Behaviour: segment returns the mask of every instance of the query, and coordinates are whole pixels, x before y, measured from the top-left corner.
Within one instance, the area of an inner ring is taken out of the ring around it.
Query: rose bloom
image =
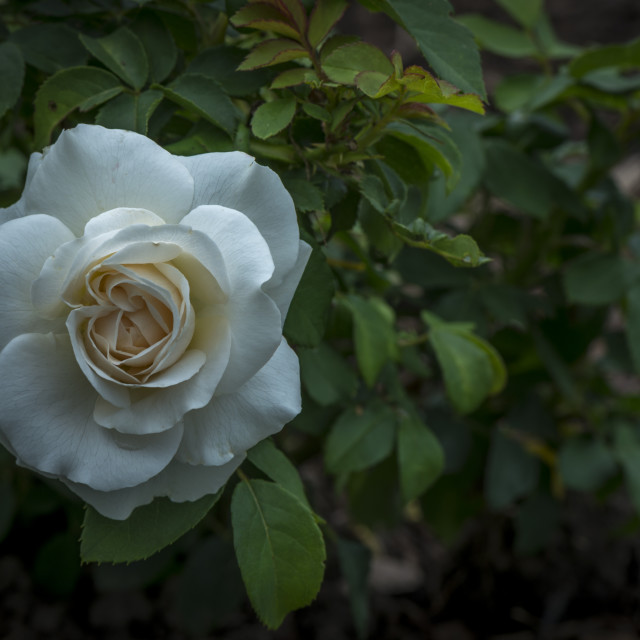
[[[0,369],[0,442],[16,457],[20,465],[59,480],[105,516],[120,520],[158,495],[177,502],[192,501],[217,491],[244,459],[247,450],[294,418],[301,409],[298,359],[281,334],[287,311],[311,250],[300,238],[293,202],[276,174],[242,152],[211,153],[190,157],[174,156],[147,138],[132,132],[82,125],[62,133],[54,145],[31,156],[24,193],[18,202],[0,212]]]

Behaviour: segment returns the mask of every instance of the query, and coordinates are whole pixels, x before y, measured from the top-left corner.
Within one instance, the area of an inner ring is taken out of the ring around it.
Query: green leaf
[[[176,79],[168,88],[153,84],[152,88],[162,90],[166,97],[188,110],[206,119],[231,135],[235,132],[238,115],[238,111],[230,99],[213,79],[200,74],[184,74]]]
[[[372,387],[375,383],[381,370],[388,361],[397,359],[398,353],[394,328],[394,317],[393,312],[383,300],[378,298],[365,299],[351,294],[345,301],[346,306],[351,312],[353,319],[355,348],[358,364],[363,377],[368,386]]]
[[[378,176],[371,174],[364,175],[360,181],[359,188],[360,192],[378,213],[385,213],[389,205],[389,199],[386,192],[384,184]]]
[[[193,59],[186,69],[186,73],[195,73],[204,75],[216,81],[228,95],[235,97],[243,97],[255,93],[269,81],[269,70],[261,69],[250,71],[238,71],[237,68],[246,56],[246,50],[227,45],[220,45],[206,49]]]
[[[0,85],[0,117],[2,117],[6,111],[14,106],[20,96],[23,83],[25,66],[22,54],[18,46],[10,42],[5,42],[0,45],[0,78],[2,78]]]
[[[507,371],[503,359],[499,353],[490,343],[476,335],[468,332],[463,332],[463,335],[477,347],[483,351],[488,358],[491,364],[493,375],[493,382],[489,393],[492,395],[499,393],[505,387],[507,380]]]
[[[627,297],[626,338],[634,369],[637,374],[640,374],[640,285],[636,284],[629,290]]]
[[[302,504],[311,509],[305,493],[304,486],[296,468],[282,451],[278,449],[271,439],[264,439],[247,452],[247,459],[277,484],[288,491],[298,499]]]
[[[284,326],[283,332],[287,339],[293,343],[301,346],[312,347],[320,343],[324,335],[335,288],[333,274],[320,247],[314,247],[306,267],[291,303]]]
[[[616,470],[615,459],[610,448],[599,438],[572,438],[562,444],[559,452],[558,461],[559,470],[566,486],[579,491],[596,491]]]
[[[183,138],[165,147],[169,151],[175,155],[183,155],[188,156],[215,151],[220,151],[225,152],[238,150],[229,136],[223,131],[206,120],[200,120],[196,124],[187,137]]]
[[[384,135],[376,144],[376,151],[384,157],[384,162],[394,170],[400,178],[409,184],[422,185],[433,178],[432,163],[425,164],[421,155],[411,142],[406,142],[395,136],[389,135]]]
[[[36,94],[34,119],[35,123],[35,137],[34,144],[36,148],[41,148],[48,144],[53,128],[72,111],[91,99],[94,105],[113,97],[114,92],[119,92],[123,90],[118,79],[109,72],[93,67],[76,67],[60,71],[45,81]]]
[[[592,253],[585,253],[569,264],[563,274],[564,287],[569,301],[573,303],[589,305],[608,305],[618,300],[624,296],[629,286],[628,270],[625,261],[620,255]]]
[[[573,203],[575,197],[563,183],[539,162],[528,156],[504,140],[489,139],[485,146],[487,162],[485,181],[490,191],[496,196],[509,202],[524,212],[541,219],[546,218],[555,206],[566,206],[569,200]]]
[[[625,44],[612,45],[590,49],[575,57],[569,64],[569,71],[573,77],[580,78],[593,71],[604,68],[615,67],[624,70],[640,67],[640,38]]]
[[[477,245],[474,239],[464,233],[453,238],[442,232],[437,231],[422,219],[419,218],[409,225],[403,225],[396,222],[391,223],[395,234],[410,246],[429,250],[439,254],[452,264],[459,267],[475,267],[489,262]]]
[[[175,503],[166,498],[157,498],[150,504],[136,508],[128,519],[122,521],[109,519],[103,516],[90,506],[86,509],[81,540],[81,557],[83,562],[130,562],[147,558],[175,541],[199,523],[215,504],[222,494],[222,488],[217,494],[205,496],[194,502]]]
[[[533,99],[537,97],[545,85],[549,82],[547,78],[539,74],[523,73],[519,74],[510,75],[502,79],[495,89],[493,95],[495,103],[501,110],[510,113],[526,107]]]
[[[398,425],[397,444],[398,467],[400,476],[400,483],[405,503],[409,502],[421,496],[435,481],[442,473],[444,466],[444,454],[439,441],[433,433],[424,423],[412,416],[406,415],[401,418]]]
[[[15,43],[21,49],[25,62],[48,74],[53,74],[64,68],[84,65],[88,59],[88,55],[78,38],[78,32],[63,24],[42,23],[30,25],[11,33],[9,41]]]
[[[344,13],[348,4],[346,0],[316,0],[310,19],[307,37],[312,47],[317,47],[321,42],[330,32],[333,27],[340,19]]]
[[[400,81],[400,86],[405,86],[411,93],[407,96],[405,104],[409,106],[422,103],[443,104],[468,110],[480,114],[485,114],[484,106],[477,95],[460,93],[457,88],[443,80],[438,82],[425,70],[417,66],[411,66],[405,71],[405,75]]]
[[[340,355],[325,343],[320,343],[315,349],[301,350],[299,354],[302,381],[311,398],[320,405],[327,406],[355,397],[358,381],[354,372]]]
[[[253,115],[251,122],[251,128],[254,135],[261,139],[266,139],[280,132],[290,124],[295,114],[296,108],[296,101],[294,95],[289,95],[260,105]]]
[[[243,7],[231,17],[230,21],[235,27],[239,28],[246,27],[265,31],[269,31],[296,40],[300,39],[300,33],[296,25],[291,20],[291,18],[276,5],[265,2],[250,3]]]
[[[548,58],[573,58],[581,52],[581,48],[570,44],[565,43],[558,39],[548,17],[543,11],[540,15],[534,31],[534,36],[544,56]]]
[[[393,74],[393,67],[390,61],[380,49],[364,42],[344,44],[322,58],[322,68],[331,81],[341,84],[355,84],[357,76],[362,72],[375,72],[380,81],[379,86]]]
[[[531,28],[535,26],[543,10],[543,0],[496,0],[508,13],[524,27]]]
[[[141,41],[128,28],[123,27],[102,38],[94,38],[80,33],[80,39],[89,52],[115,74],[121,78],[136,90],[140,90],[145,83],[149,74],[149,66],[144,48]]]
[[[130,130],[146,135],[149,119],[163,98],[162,92],[155,90],[149,90],[139,94],[125,93],[106,103],[96,117],[96,124],[110,128]]]
[[[599,173],[605,173],[608,171],[621,160],[622,151],[621,146],[614,131],[607,125],[595,114],[593,113],[587,139],[589,147],[589,159],[591,166],[591,171]]]
[[[515,58],[536,56],[537,48],[531,38],[524,32],[504,24],[495,21],[478,14],[468,14],[458,18],[459,22],[469,28],[482,48],[501,56]]]
[[[490,507],[494,509],[503,509],[513,504],[516,500],[525,496],[532,492],[537,484],[539,472],[539,461],[531,455],[514,439],[506,435],[499,429],[494,429],[492,434],[488,460],[485,476],[485,495]]]
[[[631,499],[631,501],[636,511],[640,512],[640,435],[637,427],[624,423],[616,425],[614,433],[614,452],[624,471],[627,486]]]
[[[14,147],[10,147],[0,152],[0,191],[14,189],[21,190],[24,185],[24,179],[28,162],[27,158],[24,153]]]
[[[290,611],[306,606],[315,598],[322,581],[326,554],[322,535],[312,513],[287,491],[276,484],[261,480],[247,480],[238,484],[234,492],[231,505],[234,545],[243,580],[250,600],[258,616],[268,628],[276,629]]]
[[[640,74],[636,73],[628,74],[615,67],[607,67],[590,72],[581,78],[581,82],[604,92],[615,93],[624,93],[634,91],[640,88]]]
[[[118,86],[107,89],[84,100],[78,107],[79,111],[84,112],[88,111],[114,98],[122,93],[125,89],[123,86],[119,85]]]
[[[410,124],[405,122],[394,122],[385,129],[387,135],[395,137],[413,146],[420,156],[425,166],[432,168],[437,166],[446,178],[447,188],[452,189],[459,177],[459,166],[461,162],[460,152],[448,134],[442,127],[426,122],[414,122]]]
[[[338,538],[336,544],[341,571],[347,583],[351,610],[354,624],[358,639],[366,639],[370,615],[368,588],[368,579],[371,561],[371,551],[359,542]]]
[[[395,235],[389,232],[389,218],[378,211],[373,205],[374,197],[360,199],[357,210],[358,219],[370,245],[378,252],[385,256],[388,261],[392,261],[402,248],[402,241]],[[371,178],[375,178],[375,176],[367,176]],[[397,204],[396,199],[392,203]]]
[[[314,70],[303,67],[298,67],[300,68],[289,69],[279,74],[273,81],[270,88],[273,89],[280,89],[303,84],[317,85],[320,84],[320,79]]]
[[[476,191],[483,176],[486,164],[484,149],[480,137],[474,130],[474,124],[477,118],[466,113],[460,113],[449,116],[447,121],[451,127],[450,136],[452,141],[460,152],[459,177],[454,188],[447,192],[445,175],[439,175],[429,183],[427,217],[430,223],[435,224],[462,210],[466,202]]]
[[[285,174],[281,176],[285,187],[292,197],[297,210],[301,212],[320,211],[324,211],[324,195],[321,189],[304,178]]]
[[[380,7],[403,26],[415,39],[422,53],[437,74],[465,92],[478,94],[486,102],[486,97],[479,54],[471,33],[467,28],[453,20],[450,15],[452,8],[448,0],[423,0],[419,2],[412,0],[377,0]]]
[[[319,105],[311,103],[303,103],[303,109],[306,114],[315,119],[325,122],[331,122],[332,118],[332,114],[327,110]]]
[[[289,39],[276,39],[263,42],[252,49],[241,64],[238,66],[238,70],[253,70],[308,56],[307,50],[299,43]]]
[[[422,318],[430,326],[429,339],[442,370],[448,396],[455,408],[463,414],[473,411],[484,401],[486,397],[500,389],[504,383],[504,366],[496,352],[491,353],[484,342],[471,333],[469,325],[444,322],[432,314],[423,311]]]
[[[363,409],[358,407],[349,409],[341,415],[331,429],[325,444],[325,464],[328,471],[334,474],[345,474],[366,469],[385,459],[392,452],[396,425],[396,415],[392,409],[380,401],[375,400]]]
[[[139,39],[144,48],[149,67],[150,82],[163,82],[174,68],[177,61],[178,51],[171,34],[160,18],[150,12],[142,12],[131,26],[132,30]]]

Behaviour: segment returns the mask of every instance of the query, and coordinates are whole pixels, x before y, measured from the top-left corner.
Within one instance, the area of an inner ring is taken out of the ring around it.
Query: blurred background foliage
[[[3,3],[0,52],[0,205],[9,205],[21,195],[29,153],[49,143],[61,128],[83,121],[145,133],[177,155],[243,149],[277,171],[294,198],[303,234],[316,247],[284,330],[300,356],[304,411],[275,440],[302,475],[309,502],[322,519],[329,552],[326,581],[316,604],[289,617],[278,633],[259,628],[249,611],[229,528],[229,490],[198,527],[147,561],[126,565],[78,565],[82,507],[55,487],[22,471],[3,453],[0,460],[1,630],[9,637],[277,637],[461,638],[584,638],[587,631],[638,633],[640,490],[640,146],[640,40],[595,44],[559,38],[541,0],[495,0],[474,13],[455,1],[456,20],[443,22],[449,57],[439,67],[433,27],[439,3],[364,0],[336,24],[337,37],[324,38],[344,9],[341,2],[326,2],[328,16],[306,31],[265,22],[247,12],[245,0],[198,2],[178,0],[38,0]],[[256,454],[245,467],[251,477],[273,479]],[[474,38],[489,66],[485,96]],[[361,26],[363,18],[382,21],[382,40]],[[385,41],[393,31],[402,60]],[[462,47],[462,64],[454,62],[455,45]]]

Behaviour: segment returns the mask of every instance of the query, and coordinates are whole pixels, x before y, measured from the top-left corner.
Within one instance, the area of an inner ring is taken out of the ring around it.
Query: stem
[[[394,119],[404,99],[404,90],[398,97],[381,119],[377,121],[374,125],[367,129],[363,129],[354,139],[357,144],[359,149],[364,149],[374,144],[380,137],[382,132]]]

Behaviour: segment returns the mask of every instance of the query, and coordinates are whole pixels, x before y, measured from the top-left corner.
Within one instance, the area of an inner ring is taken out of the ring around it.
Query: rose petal
[[[145,209],[124,207],[120,207],[108,211],[89,220],[85,226],[82,236],[92,237],[119,230],[137,224],[143,224],[149,226],[158,226],[166,223],[164,220],[154,213]]]
[[[87,246],[95,250],[104,240],[95,240],[95,236],[111,233],[110,238],[125,224],[142,224],[152,226],[164,223],[161,218],[150,212],[143,209],[118,208],[107,212],[93,219],[86,225],[84,237],[77,239],[72,237],[71,240],[54,247],[43,266],[41,274],[33,283],[31,290],[33,303],[39,314],[48,317],[55,317],[63,310],[67,308],[61,300],[63,284],[76,257],[78,252],[82,250],[87,251]]]
[[[66,242],[73,238],[72,232],[56,219],[49,216],[35,215],[12,220],[2,225],[0,236],[0,298],[3,302],[0,306],[0,348],[4,347],[14,337],[26,332],[37,332],[64,331],[64,318],[53,320],[37,316],[31,298],[31,284],[40,272],[45,261],[55,250],[57,246]]]
[[[42,472],[83,484],[101,491],[109,491],[135,486],[158,474],[173,459],[182,435],[182,423],[167,432],[148,436],[130,436],[100,427],[92,418],[96,395],[76,364],[68,337],[25,333],[11,341],[0,354],[0,375],[4,383],[0,386],[0,404],[3,408],[0,427],[14,454],[25,464]]]
[[[182,225],[166,225],[149,227],[145,225],[136,225],[119,230],[115,235],[108,234],[84,240],[81,248],[69,247],[69,252],[73,252],[75,256],[69,268],[69,274],[62,288],[72,290],[81,288],[87,270],[101,257],[105,257],[105,264],[123,263],[124,259],[134,259],[129,248],[136,244],[140,262],[155,262],[163,259],[166,255],[164,245],[168,246],[178,260],[178,246],[186,255],[195,257],[215,278],[220,288],[224,293],[229,288],[226,263],[220,249],[214,241],[204,233],[200,233]],[[120,259],[116,261],[112,255],[121,251]],[[61,247],[59,252],[64,260],[65,247]],[[142,252],[146,259],[142,260]]]
[[[111,519],[124,520],[128,518],[136,507],[148,504],[156,497],[167,496],[174,502],[196,501],[206,495],[216,493],[226,482],[243,461],[245,456],[241,455],[220,466],[192,466],[174,460],[159,474],[139,486],[107,492],[97,491],[87,486],[62,479],[69,488],[103,515]]]
[[[163,389],[133,389],[129,391],[130,406],[120,406],[109,402],[107,396],[99,397],[96,403],[94,417],[98,424],[126,433],[145,434],[169,429],[189,411],[200,408],[209,402],[228,364],[231,338],[227,320],[223,316],[207,315],[203,313],[197,318],[195,331],[190,348],[207,354],[205,365],[189,380]]]
[[[214,240],[224,259],[228,274],[230,290],[225,312],[229,320],[232,336],[232,342],[229,366],[220,383],[219,392],[224,393],[236,389],[243,384],[266,363],[278,347],[281,337],[281,318],[277,306],[262,290],[262,284],[271,277],[273,266],[269,248],[254,224],[242,213],[219,206],[199,206],[180,222],[206,234]]]
[[[294,294],[297,288],[304,271],[310,255],[313,249],[305,242],[300,239],[298,257],[294,266],[279,284],[275,285],[270,282],[266,283],[263,288],[276,303],[281,313],[281,322],[283,326]]]
[[[51,309],[56,309],[63,294],[70,304],[78,305],[84,303],[85,274],[102,257],[106,258],[134,243],[145,243],[151,247],[147,255],[150,259],[154,256],[153,247],[154,243],[179,246],[184,254],[175,259],[179,267],[183,260],[191,260],[190,256],[195,257],[209,273],[214,274],[216,280],[208,279],[208,287],[215,287],[210,295],[220,299],[229,287],[224,259],[215,243],[203,233],[194,232],[188,228],[177,225],[148,226],[144,224],[137,224],[96,236],[87,236],[61,245],[45,263],[39,276],[33,284],[32,291],[33,304],[41,315],[51,314]],[[104,215],[108,224],[113,212],[109,212]],[[158,251],[155,256],[161,258],[162,253]]]
[[[171,154],[146,137],[129,131],[107,129],[97,126],[78,125],[74,129],[63,131],[55,144],[48,148],[25,196],[24,206],[26,211],[53,215],[66,224],[76,235],[80,235],[87,222],[95,216],[118,207],[143,208],[153,212],[169,223],[175,223],[188,212],[193,198],[193,179],[183,165]]]
[[[277,285],[296,264],[299,235],[296,214],[292,199],[276,173],[267,167],[258,164],[254,158],[241,152],[213,153],[177,158],[189,170],[195,181],[192,209],[202,205],[220,205],[243,212],[257,227],[269,246],[275,267],[272,279]]]
[[[253,446],[263,439],[281,430],[283,426],[300,413],[301,407],[299,366],[297,356],[283,339],[275,354],[262,369],[235,393],[217,396],[204,408],[190,412],[184,416],[184,436],[176,459],[192,464],[216,465],[225,463]]]

